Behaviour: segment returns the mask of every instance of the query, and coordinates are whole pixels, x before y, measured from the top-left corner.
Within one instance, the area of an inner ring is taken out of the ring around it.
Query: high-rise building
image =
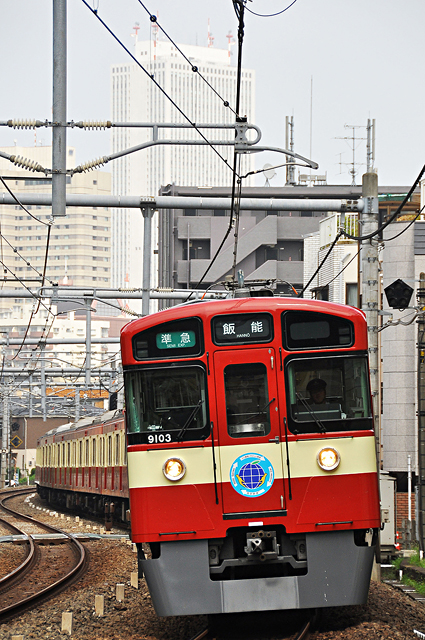
[[[190,62],[185,60],[174,45],[154,38],[152,41],[135,42],[135,56],[149,73],[145,73],[135,62],[112,66],[112,121],[139,123],[187,123],[181,112],[196,123],[233,124],[236,115],[223,104],[225,100],[234,108],[236,96],[237,70],[231,63],[230,51],[191,45],[178,45]],[[200,145],[177,145],[163,144],[124,156],[114,162],[112,172],[112,193],[118,195],[156,196],[161,186],[175,183],[184,186],[211,187],[231,185],[232,172],[215,150],[233,166],[233,147]],[[112,284],[116,287],[127,286],[140,287],[142,283],[143,218],[140,211],[121,210],[112,212]],[[112,129],[112,152],[130,148],[152,139],[152,129],[129,127]],[[247,116],[248,122],[253,123],[255,118],[255,71],[242,69],[240,116]],[[156,133],[160,140],[203,140],[194,129],[160,128]],[[210,140],[234,140],[234,130],[203,129],[203,134]],[[243,173],[253,169],[253,157],[243,157]],[[152,255],[152,271],[155,285],[157,269],[156,255]],[[151,75],[168,96],[178,105],[181,113],[152,81]],[[215,88],[219,96],[201,79],[200,74]],[[157,222],[154,218],[154,236],[156,240]],[[199,70],[199,74],[193,71],[194,66]],[[243,184],[250,185],[249,179]]]
[[[51,229],[46,272],[47,284],[51,281],[60,284],[82,287],[111,287],[111,213],[107,207],[68,207],[66,217],[55,219]],[[51,220],[51,206],[27,205],[28,214],[19,204],[1,205],[0,265],[2,276],[2,289],[20,287],[17,277],[28,287],[39,287],[43,274],[47,241],[47,225]],[[51,193],[51,177],[32,173],[26,170],[14,168],[8,160],[0,157],[0,172],[10,190],[14,193],[42,194]],[[67,193],[97,195],[111,195],[110,173],[95,171],[87,174],[76,174],[67,177]],[[0,298],[0,318],[28,318],[33,302],[30,298],[20,298],[17,293],[16,298]],[[47,167],[51,166],[51,147],[7,147],[0,149],[10,155],[15,155],[34,160]],[[67,147],[67,159],[69,164],[74,166],[75,148]],[[0,183],[0,193],[6,193],[6,188]]]

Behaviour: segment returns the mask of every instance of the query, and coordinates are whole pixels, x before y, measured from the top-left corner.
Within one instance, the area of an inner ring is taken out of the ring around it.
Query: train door
[[[285,509],[285,501],[281,436],[279,417],[276,372],[276,361],[274,349],[267,348],[245,350],[221,351],[214,354],[216,385],[218,429],[222,486],[223,510],[225,514],[249,514],[249,517],[266,516],[266,512],[282,513]]]

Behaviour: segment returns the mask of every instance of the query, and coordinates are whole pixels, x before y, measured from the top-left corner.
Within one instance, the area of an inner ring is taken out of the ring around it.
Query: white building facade
[[[152,123],[188,123],[181,111],[194,123],[232,124],[235,120],[234,113],[222,103],[226,100],[234,108],[236,98],[237,70],[231,65],[229,51],[192,45],[178,45],[190,62],[186,61],[172,43],[155,40],[135,42],[135,55],[148,73],[144,72],[135,62],[112,66],[111,83],[112,107],[111,116],[112,122]],[[183,186],[213,187],[231,185],[232,172],[210,145],[160,145],[124,156],[114,161],[112,167],[112,190],[114,195],[139,195],[143,197],[156,196],[161,186],[174,183]],[[143,235],[143,216],[139,210],[115,210],[112,216],[112,286],[117,287],[142,287]],[[152,140],[152,130],[148,128],[112,128],[112,153]],[[247,116],[248,122],[253,123],[255,119],[255,71],[243,69],[242,74],[240,115]],[[203,140],[194,129],[175,129],[159,128],[158,139]],[[234,132],[203,128],[202,132],[208,140],[234,140]],[[217,145],[216,150],[233,167],[233,152],[231,147]],[[249,156],[243,159],[243,173],[253,170],[253,158]],[[157,260],[153,254],[151,287],[156,284]],[[157,220],[153,220],[153,245],[157,245]],[[151,79],[150,75],[179,108],[181,113]],[[205,77],[222,98],[218,97],[199,75]],[[198,67],[199,74],[193,71],[192,67]]]
[[[317,298],[354,306],[358,305],[358,246],[356,242],[342,238],[337,243],[334,249],[319,271],[309,285],[304,294],[304,298]],[[320,220],[319,232],[304,238],[304,286],[306,286],[329,250],[330,245],[334,240],[340,225],[340,214],[332,214]],[[356,233],[357,215],[345,215],[345,228],[351,233]]]

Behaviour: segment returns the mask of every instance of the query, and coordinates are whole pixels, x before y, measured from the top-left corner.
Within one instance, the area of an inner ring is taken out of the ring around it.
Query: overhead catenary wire
[[[86,0],[81,0],[83,3],[105,28],[132,59],[152,81],[158,89],[182,116],[193,128],[212,150],[224,163],[232,172],[233,170],[227,159],[223,157],[220,153],[196,125],[178,105],[175,101],[156,80],[153,73],[152,74],[142,65],[113,31],[102,19],[96,10],[92,9]]]
[[[385,239],[385,243],[393,240],[399,237],[400,236],[409,229],[412,224],[416,221],[423,212],[425,208],[425,204],[418,212],[417,214],[403,230],[398,233],[394,236],[390,238]]]
[[[1,221],[0,224],[0,239],[2,243],[4,240],[17,256],[23,260],[29,268],[30,267],[42,280],[44,284],[44,278],[53,286],[57,285],[55,282],[45,277],[45,272],[44,274],[37,270],[37,268],[32,265],[29,260],[22,255],[17,248],[13,246],[2,232],[1,229]],[[1,243],[1,260],[4,261],[3,245]],[[49,228],[49,234],[50,232],[50,227]]]
[[[411,197],[415,189],[419,183],[422,177],[425,172],[425,164],[421,170],[418,176],[401,203],[394,213],[390,217],[383,225],[374,231],[364,236],[356,236],[351,234],[347,232],[343,229],[340,229],[341,233],[346,237],[353,240],[362,241],[368,240],[374,237],[379,234],[390,224],[397,218],[404,207]]]
[[[198,74],[199,76],[205,83],[223,103],[224,107],[228,108],[235,116],[239,115],[238,112],[233,109],[228,101],[224,99],[211,83],[203,76],[198,67],[192,63],[192,62],[160,24],[156,15],[152,14],[146,6],[142,1],[143,0],[138,0],[139,3],[148,14],[152,23],[155,23],[160,30],[166,37],[186,61],[190,66],[193,72]]]
[[[229,225],[219,246],[215,254],[201,278],[194,288],[197,289],[202,283],[215,262],[223,247],[233,227],[236,197],[237,178],[239,181],[239,191],[241,188],[241,179],[237,172],[238,160],[238,152],[234,150],[232,181],[230,212]],[[244,5],[242,1],[240,10],[238,11],[234,1],[235,10],[238,17],[238,50],[237,73],[236,103],[235,107],[237,113],[239,111],[240,106],[241,88],[242,50],[244,34]],[[193,293],[192,291],[184,302],[188,302]]]
[[[342,228],[339,229],[335,238],[328,251],[308,282],[303,288],[298,295],[300,298],[317,275],[332,251],[340,237],[344,236],[357,241],[363,241],[371,239],[380,233],[399,216],[404,207],[409,200],[425,172],[425,165],[424,165],[415,181],[397,209],[383,225],[373,232],[364,236],[356,236],[347,232]],[[416,220],[425,208],[425,205],[411,222],[411,225]],[[407,227],[394,237],[389,239],[389,241],[404,233],[410,225]]]
[[[274,17],[282,14],[292,7],[297,1],[298,0],[293,0],[290,4],[283,9],[277,12],[270,14],[262,14],[255,12],[247,6],[245,6],[246,10],[250,13],[256,16],[261,17]]]
[[[360,252],[360,248],[351,258],[344,267],[340,270],[338,274],[337,274],[325,285],[323,286],[325,287],[329,286],[332,282],[338,278],[356,258],[359,254]]]
[[[51,222],[45,222],[32,214],[20,201],[17,197],[8,186],[6,182],[3,178],[4,177],[0,176],[0,181],[12,197],[21,208],[31,217],[38,222],[39,222],[47,226],[51,226]]]
[[[337,234],[334,240],[331,244],[327,252],[317,268],[313,274],[310,278],[308,282],[298,294],[298,297],[302,297],[304,293],[314,279],[317,275],[322,267],[334,248],[339,239],[344,233],[340,230]]]

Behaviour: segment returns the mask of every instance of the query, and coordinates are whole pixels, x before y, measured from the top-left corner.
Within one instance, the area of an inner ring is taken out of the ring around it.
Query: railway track
[[[209,622],[208,626],[196,633],[190,640],[249,640],[253,638],[267,638],[269,632],[275,638],[279,637],[283,640],[307,640],[317,619],[317,610],[305,611],[304,617],[298,612],[261,613],[257,614],[262,620],[259,626],[250,624],[250,620],[254,614],[229,614],[222,616],[209,616]],[[278,629],[283,626],[288,629],[280,636]],[[296,613],[296,620],[291,614]],[[270,623],[270,627],[267,621],[267,615]]]
[[[23,495],[21,491],[3,493],[0,497],[1,526],[12,532],[14,536],[21,536],[14,539],[27,547],[23,559],[20,565],[3,577],[0,581],[0,624],[62,591],[78,580],[83,574],[87,566],[87,557],[85,549],[75,537],[59,529],[38,521],[33,517],[21,514],[6,504],[18,495]]]

